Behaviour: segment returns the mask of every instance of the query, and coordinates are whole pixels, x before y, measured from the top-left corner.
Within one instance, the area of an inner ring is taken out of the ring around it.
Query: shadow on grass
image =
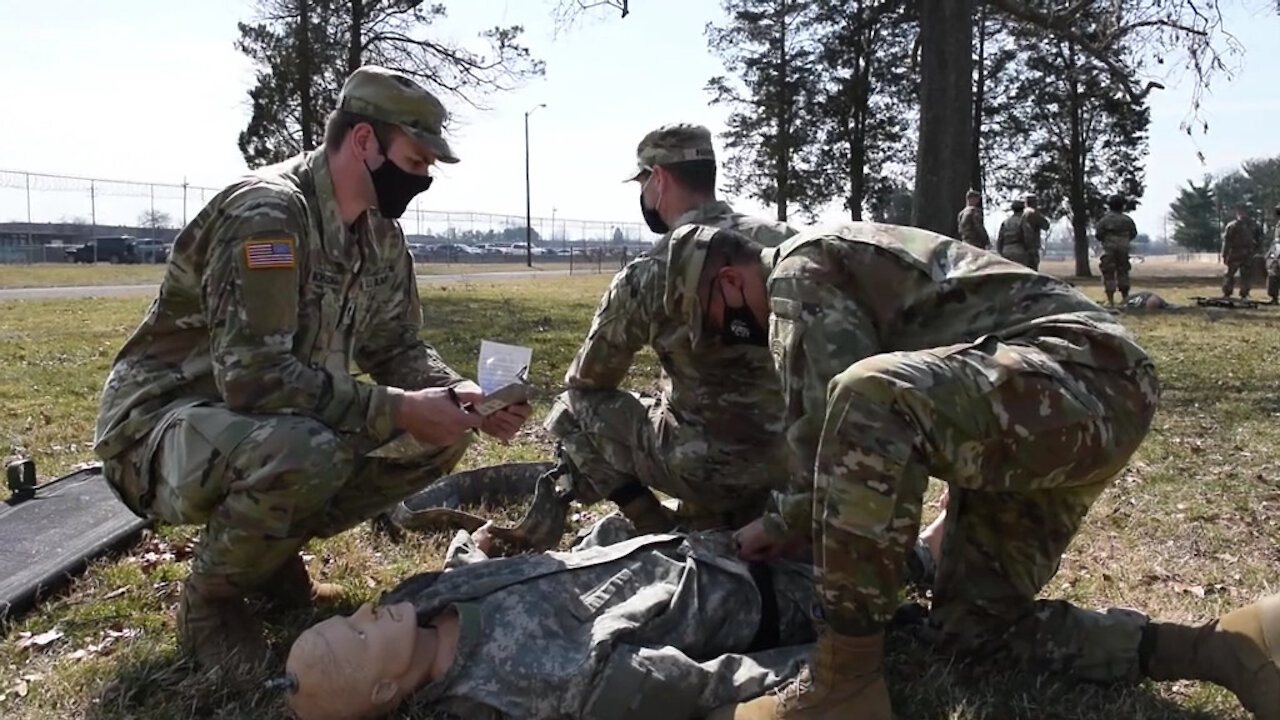
[[[888,678],[894,705],[895,717],[916,720],[944,720],[959,717],[969,720],[1122,720],[1154,719],[1171,720],[1212,720],[1221,716],[1186,708],[1162,696],[1153,685],[1104,685],[1081,682],[1062,676],[1039,675],[984,661],[958,661],[935,652],[930,645],[905,633],[892,633],[888,641],[894,646],[887,661]]]

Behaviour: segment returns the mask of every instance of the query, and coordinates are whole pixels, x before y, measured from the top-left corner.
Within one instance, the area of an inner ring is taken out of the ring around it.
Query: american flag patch
[[[295,268],[295,260],[293,242],[292,238],[283,238],[269,240],[251,241],[244,243],[244,251],[247,268],[252,269],[285,268]]]

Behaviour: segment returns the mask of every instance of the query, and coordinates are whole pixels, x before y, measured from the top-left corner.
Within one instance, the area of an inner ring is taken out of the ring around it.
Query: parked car
[[[138,263],[140,259],[137,250],[137,239],[131,236],[112,236],[108,237],[99,237],[75,247],[66,250],[68,260],[77,263],[92,263],[100,261],[106,261],[114,264],[125,263]]]
[[[136,240],[135,247],[139,262],[163,264],[167,262],[171,249],[171,244],[159,239],[151,238],[145,238]]]

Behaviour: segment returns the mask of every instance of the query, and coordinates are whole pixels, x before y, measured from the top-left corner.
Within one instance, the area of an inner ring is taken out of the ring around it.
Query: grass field
[[[19,288],[149,284],[157,283],[163,278],[165,266],[157,264],[119,265],[102,264],[92,265],[53,263],[31,264],[0,264],[0,289]],[[525,271],[530,269],[522,262],[432,263],[415,263],[415,269],[419,275],[426,275]],[[569,262],[557,263],[535,263],[532,270],[555,269],[569,269]],[[585,274],[596,271],[595,263],[579,264],[577,269]],[[607,269],[616,269],[616,260]]]
[[[1280,589],[1280,378],[1273,366],[1280,349],[1280,310],[1230,311],[1194,308],[1125,317],[1157,361],[1164,387],[1163,401],[1150,436],[1122,480],[1102,497],[1045,594],[1091,606],[1132,606],[1169,619],[1202,619]],[[247,680],[222,682],[192,672],[173,646],[173,614],[192,528],[166,529],[126,555],[99,561],[65,593],[5,627],[0,654],[0,718],[237,718],[281,716],[277,699]],[[146,299],[0,302],[0,451],[32,453],[44,475],[55,475],[89,458],[97,392],[115,350],[148,303]],[[889,670],[898,717],[960,720],[1138,718],[1246,718],[1233,698],[1207,685],[1180,683],[1122,688],[1090,686],[1022,674],[978,664],[954,665],[909,638],[896,636]],[[467,455],[466,466],[545,456],[550,444],[538,425],[585,330],[607,276],[510,284],[478,283],[423,290],[427,336],[457,368],[472,372],[480,338],[532,345],[534,352],[533,380],[547,391],[535,404],[535,422],[509,447],[483,440]],[[437,567],[445,538],[420,538],[399,547],[361,527],[337,538],[309,546],[313,574],[348,587],[346,612],[415,570]],[[1162,278],[1147,282],[1175,303],[1193,295],[1216,295],[1212,281]],[[283,656],[293,635],[320,615],[298,613],[275,619],[277,651]],[[645,354],[630,379],[634,387],[650,386],[658,376],[652,357]]]

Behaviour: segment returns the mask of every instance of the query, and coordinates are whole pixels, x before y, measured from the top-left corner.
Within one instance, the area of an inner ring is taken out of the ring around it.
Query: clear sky
[[[247,118],[253,68],[234,48],[237,21],[252,17],[250,0],[114,0],[108,3],[83,0],[0,1],[0,67],[5,67],[5,109],[0,115],[0,169],[107,178],[220,186],[246,169],[235,141]],[[690,121],[723,130],[724,110],[709,106],[704,82],[722,68],[706,48],[704,26],[722,18],[718,0],[637,0],[625,21],[610,12],[557,37],[549,19],[552,0],[468,0],[448,3],[451,19],[441,30],[462,41],[493,25],[521,23],[534,55],[546,61],[546,75],[518,91],[490,98],[488,113],[458,107],[452,143],[464,162],[440,169],[438,182],[420,199],[420,209],[524,214],[523,112],[540,103],[548,105],[530,116],[533,215],[638,222],[637,187],[620,183],[638,140],[649,129],[665,122]],[[1235,7],[1226,20],[1247,51],[1235,81],[1217,83],[1205,101],[1210,133],[1190,138],[1177,128],[1190,108],[1190,82],[1177,83],[1154,94],[1147,195],[1135,216],[1142,230],[1161,237],[1166,208],[1185,179],[1230,169],[1246,158],[1280,155],[1280,92],[1280,19],[1255,0],[1225,0]],[[89,215],[89,197],[80,184],[38,181],[31,214],[37,221]],[[97,197],[95,209],[100,222],[132,223],[147,204],[145,188],[132,188],[131,197]],[[9,175],[0,175],[0,220],[26,219],[25,193]],[[180,218],[175,192],[162,189],[156,205]],[[741,200],[739,210],[764,211]]]

